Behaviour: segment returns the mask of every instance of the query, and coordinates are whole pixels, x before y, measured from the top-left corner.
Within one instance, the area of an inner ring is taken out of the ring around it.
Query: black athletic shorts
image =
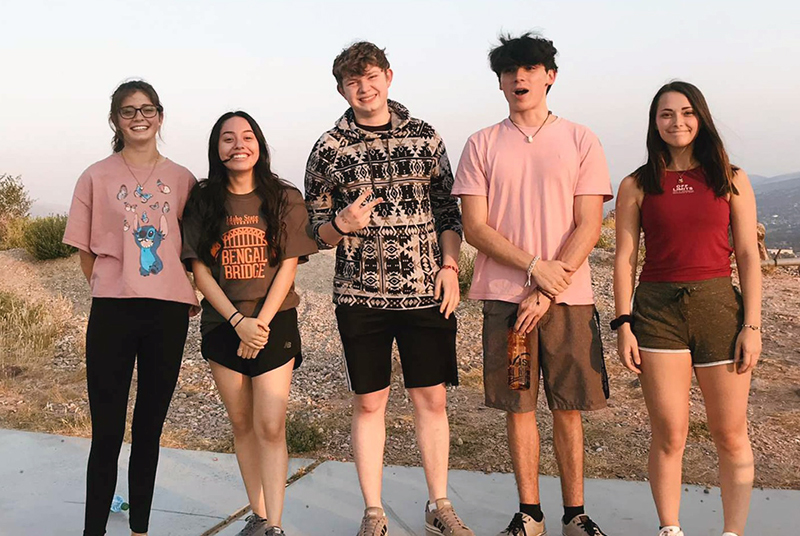
[[[203,336],[201,348],[201,353],[204,359],[212,361],[249,377],[254,377],[284,365],[294,357],[294,369],[298,368],[302,362],[301,345],[296,308],[276,313],[269,326],[270,331],[267,345],[252,359],[243,359],[237,355],[240,340],[233,327],[228,323],[222,323]]]
[[[381,390],[390,385],[392,362],[392,344],[396,338],[406,388],[428,387],[440,384],[458,385],[458,375],[456,355],[456,335],[457,323],[454,313],[446,320],[438,306],[411,310],[395,310],[377,309],[361,306],[339,305],[336,309],[339,331],[344,348],[349,388],[357,394],[365,394]]]

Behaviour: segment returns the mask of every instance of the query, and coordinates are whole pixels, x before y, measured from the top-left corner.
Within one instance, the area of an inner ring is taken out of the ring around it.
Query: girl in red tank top
[[[616,249],[614,280],[616,315],[612,328],[618,331],[618,351],[623,365],[639,375],[651,422],[652,436],[648,467],[651,486],[660,521],[659,536],[682,536],[679,519],[682,456],[687,434],[692,369],[703,392],[710,430],[718,449],[724,520],[723,536],[742,536],[746,522],[753,479],[753,457],[748,436],[746,415],[751,373],[761,352],[761,271],[757,247],[755,198],[746,173],[731,165],[701,91],[686,82],[672,82],[662,87],[651,102],[647,140],[648,162],[621,182],[616,205]],[[639,285],[633,295],[641,232],[643,231],[646,252]],[[730,256],[734,251],[742,291],[732,288]],[[729,229],[733,238],[733,248],[729,242]]]
[[[644,195],[641,206],[641,227],[644,232],[646,255],[640,281],[694,281],[731,276],[730,256],[732,252],[728,236],[731,212],[728,200],[724,197],[718,197],[708,184],[707,177],[701,166],[681,172],[665,170],[661,182],[664,194]]]

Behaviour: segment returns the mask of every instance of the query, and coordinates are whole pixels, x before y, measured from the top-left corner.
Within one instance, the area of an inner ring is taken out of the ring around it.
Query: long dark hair
[[[142,80],[130,80],[119,85],[112,94],[111,103],[108,121],[111,128],[114,133],[112,140],[112,148],[114,153],[119,153],[124,147],[124,138],[119,126],[119,111],[122,105],[122,101],[129,96],[137,92],[140,92],[147,96],[153,105],[157,107],[159,116],[163,118],[163,108],[157,93],[151,84]]]
[[[649,122],[646,142],[648,155],[647,162],[632,173],[639,187],[647,194],[663,194],[661,180],[672,159],[667,145],[659,134],[656,122],[659,100],[666,92],[677,92],[683,94],[688,100],[698,120],[698,131],[692,146],[693,157],[703,168],[708,186],[712,189],[717,197],[725,196],[730,193],[739,194],[733,183],[733,178],[738,168],[731,164],[723,143],[715,127],[708,105],[701,91],[695,85],[682,81],[673,81],[662,86],[652,100],[649,111]]]
[[[283,218],[287,204],[286,190],[290,185],[271,171],[270,158],[266,140],[260,127],[250,115],[242,111],[224,113],[215,123],[210,134],[208,150],[209,169],[208,178],[198,183],[193,189],[187,202],[186,211],[196,218],[201,226],[201,231],[197,253],[201,261],[211,267],[216,261],[211,249],[216,250],[215,245],[221,242],[221,225],[226,216],[225,203],[228,193],[228,171],[219,155],[219,144],[223,123],[234,117],[244,118],[249,124],[256,138],[259,148],[259,155],[253,171],[256,195],[262,200],[260,211],[266,223],[267,258],[270,266],[275,266],[283,259],[283,247],[285,236],[285,225]]]

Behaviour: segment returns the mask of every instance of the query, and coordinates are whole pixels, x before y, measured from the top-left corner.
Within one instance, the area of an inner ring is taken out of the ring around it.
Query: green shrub
[[[459,285],[462,298],[465,298],[469,290],[472,280],[474,271],[475,259],[477,253],[476,250],[469,248],[462,248],[460,252],[459,261]]]
[[[78,250],[73,247],[62,243],[63,236],[67,221],[67,215],[55,215],[46,217],[32,219],[25,230],[24,235],[24,247],[34,257],[39,260],[46,260],[69,256]]]
[[[15,217],[13,218],[4,218],[0,219],[0,250],[4,250],[24,247],[24,234],[30,220],[25,217]]]
[[[31,207],[33,202],[23,184],[20,176],[13,177],[9,174],[4,173],[0,175],[0,218],[19,218],[28,216]]]
[[[324,433],[320,427],[312,421],[309,415],[305,413],[287,415],[286,428],[287,449],[290,454],[301,454],[317,450],[323,445]]]

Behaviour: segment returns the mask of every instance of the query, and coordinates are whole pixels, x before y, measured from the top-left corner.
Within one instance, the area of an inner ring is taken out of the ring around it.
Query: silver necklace
[[[552,112],[548,110],[548,113],[544,120],[540,126],[533,135],[528,135],[512,120],[510,116],[508,118],[509,120],[526,139],[526,143],[533,143],[535,137],[544,126],[552,113]]]
[[[151,170],[144,182],[140,182],[128,164],[122,152],[119,152],[120,156],[121,156],[126,167],[131,175],[139,186],[143,188],[151,178],[158,163],[160,155],[157,155]]]

